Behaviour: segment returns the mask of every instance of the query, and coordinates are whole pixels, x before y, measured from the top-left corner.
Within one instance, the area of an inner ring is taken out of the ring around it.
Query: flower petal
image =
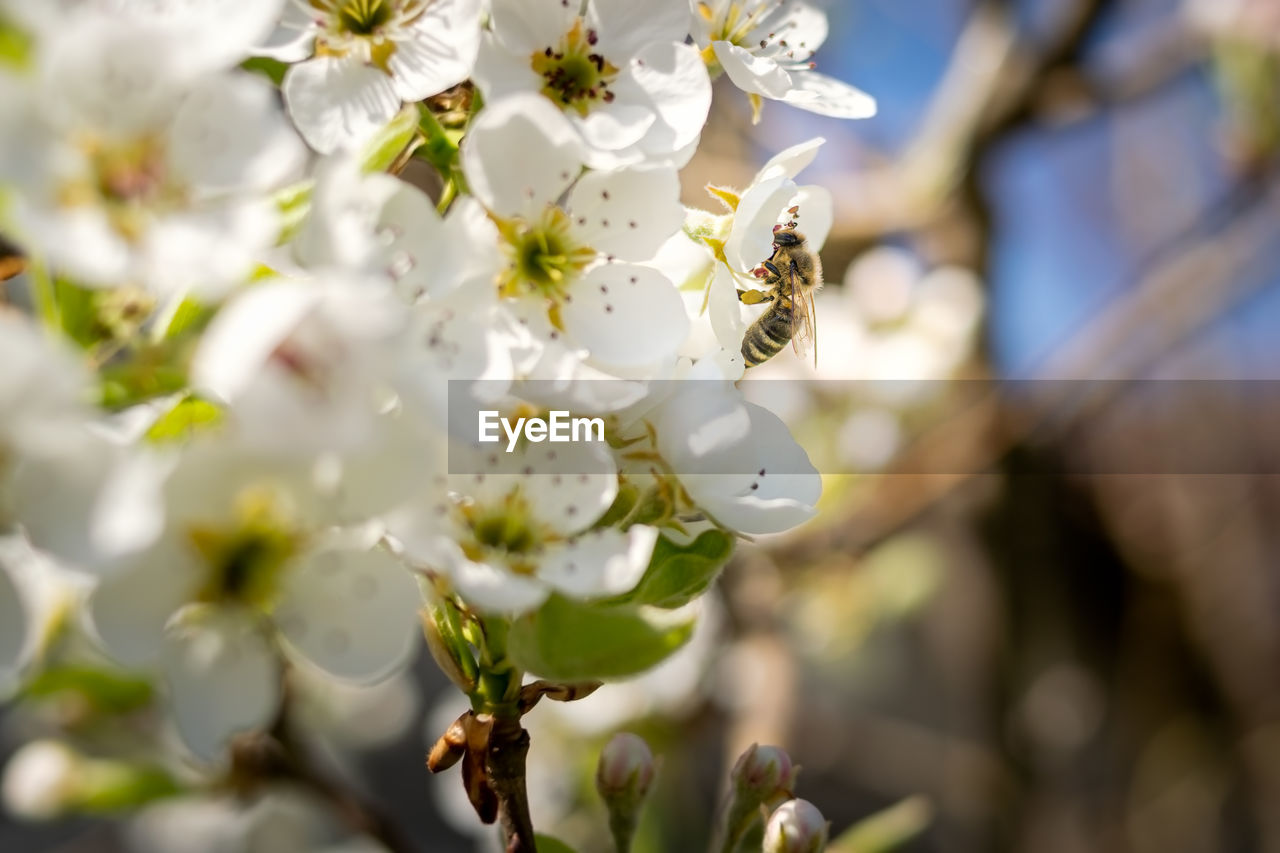
[[[167,622],[182,606],[193,601],[201,580],[201,567],[183,545],[171,538],[159,543],[136,557],[118,571],[103,578],[92,594],[88,603],[88,613],[94,631],[108,653],[123,663],[136,666],[153,662],[160,653]]]
[[[351,57],[345,58],[322,56],[291,66],[283,78],[282,89],[289,115],[308,144],[318,152],[326,154],[341,150],[353,150],[366,142],[395,116],[401,105],[390,77],[379,69]]]
[[[612,528],[588,532],[549,552],[544,558],[537,575],[561,592],[574,598],[587,599],[623,594],[634,588],[646,571],[658,533],[656,528],[636,524],[625,532]]]
[[[576,232],[597,251],[625,260],[641,261],[653,257],[666,240],[678,231],[683,223],[684,209],[680,202],[679,178],[674,168],[663,166],[652,168],[638,168],[609,172],[590,172],[581,178],[570,193],[568,204],[577,224]]]
[[[296,176],[306,157],[306,150],[279,109],[275,89],[264,79],[246,74],[233,74],[211,79],[200,85],[184,100],[171,127],[170,162],[185,179],[202,190],[265,189]]]
[[[692,16],[688,0],[650,0],[640,3],[629,0],[590,0],[587,12],[588,25],[598,33],[597,49],[613,63],[638,53],[651,43],[660,42],[683,43],[690,31]]]
[[[464,560],[452,568],[448,574],[455,588],[466,603],[485,611],[518,614],[537,608],[550,596],[551,588],[534,579],[515,574],[488,564]]]
[[[10,573],[8,546],[11,539],[7,537],[0,541],[6,548],[0,555],[0,695],[6,692],[11,680],[24,664],[28,654],[30,625],[23,599]]]
[[[716,41],[711,43],[717,59],[735,86],[744,91],[772,99],[782,99],[793,87],[791,76],[773,58],[757,55],[728,41]]]
[[[821,146],[826,142],[823,137],[815,137],[783,150],[771,158],[760,169],[752,180],[752,185],[764,182],[778,177],[795,178],[798,173],[813,162]]]
[[[578,176],[583,164],[583,153],[577,132],[565,116],[541,95],[526,93],[509,96],[489,105],[480,113],[462,144],[462,162],[473,192],[490,210],[501,216],[535,213],[556,200]]]
[[[209,762],[218,759],[233,735],[266,727],[275,716],[281,699],[279,662],[275,649],[251,614],[219,608],[202,608],[188,611],[171,629],[163,650],[162,663],[171,694],[172,710],[181,736],[196,755]]]
[[[787,178],[778,177],[751,186],[742,195],[735,214],[731,231],[725,245],[725,255],[731,267],[741,273],[748,273],[772,255],[774,227],[789,206],[797,191],[796,185]]]
[[[868,118],[876,115],[877,107],[875,99],[858,89],[834,78],[812,71],[807,71],[793,76],[794,88],[784,94],[782,99],[796,107],[818,114],[837,118],[856,119]]]
[[[559,0],[490,0],[490,11],[493,29],[502,46],[511,53],[525,57],[550,46],[554,47],[569,30],[577,16],[578,4],[563,2]]]
[[[440,92],[467,79],[475,63],[480,40],[480,0],[437,0],[427,6],[426,11],[403,36],[394,40],[395,49],[388,62],[397,94],[406,102],[417,101]]]
[[[310,555],[289,574],[274,618],[290,647],[333,676],[365,683],[381,680],[403,666],[416,646],[417,620],[420,598],[416,584],[402,564],[385,550],[333,550]]]
[[[572,288],[572,301],[565,301],[560,311],[565,331],[573,340],[589,350],[591,358],[606,365],[628,367],[654,364],[673,356],[688,334],[689,324],[679,292],[662,274],[651,268],[631,264],[618,263],[600,265],[583,276]]]
[[[680,168],[692,156],[694,144],[699,138],[709,112],[712,94],[710,78],[700,54],[693,45],[672,43],[656,43],[645,49],[631,65],[629,77],[646,94],[659,119],[639,145],[651,162],[667,162]],[[628,75],[619,78],[620,84]]]

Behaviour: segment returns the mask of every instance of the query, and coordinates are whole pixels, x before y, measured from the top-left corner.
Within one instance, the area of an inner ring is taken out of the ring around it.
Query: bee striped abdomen
[[[789,301],[777,300],[746,330],[741,349],[745,367],[753,367],[771,358],[781,351],[791,340],[794,328],[793,315],[793,306]]]

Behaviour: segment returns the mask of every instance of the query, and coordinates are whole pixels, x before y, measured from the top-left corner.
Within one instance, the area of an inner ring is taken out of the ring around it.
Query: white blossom
[[[838,118],[860,119],[873,116],[877,110],[874,99],[854,87],[816,71],[811,58],[826,39],[828,32],[826,12],[804,0],[692,0],[697,26],[694,36],[696,41],[737,87],[756,99],[779,100],[808,111]]]
[[[706,69],[695,48],[684,43],[691,23],[684,0],[652,0],[641,5],[625,0],[588,0],[581,16],[577,4],[551,0],[491,0],[491,31],[484,33],[474,79],[490,101],[518,92],[538,92],[568,118],[576,136],[583,142],[586,163],[595,168],[613,168],[649,161],[683,166],[691,156],[710,108],[711,88]]]
[[[359,147],[390,121],[405,102],[421,101],[469,78],[480,42],[480,0],[290,0],[278,31],[258,50],[263,54],[294,63],[286,73],[282,87],[290,116],[311,147],[325,154]]]

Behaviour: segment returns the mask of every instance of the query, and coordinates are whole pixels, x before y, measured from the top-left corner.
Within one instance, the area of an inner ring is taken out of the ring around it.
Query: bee
[[[790,340],[796,353],[802,356],[810,345],[814,345],[814,358],[816,366],[816,338],[812,295],[823,285],[820,258],[806,246],[806,237],[796,230],[794,221],[785,226],[775,226],[772,255],[753,272],[770,290],[738,290],[739,300],[746,304],[770,303],[768,309],[745,331],[741,351],[747,368],[758,365],[779,353]]]

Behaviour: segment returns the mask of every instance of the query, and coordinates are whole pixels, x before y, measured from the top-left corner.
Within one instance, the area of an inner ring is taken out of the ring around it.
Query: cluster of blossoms
[[[698,599],[730,552],[735,535],[782,532],[810,517],[821,479],[779,419],[740,394],[742,332],[753,314],[734,293],[771,252],[774,229],[798,216],[815,251],[831,226],[830,196],[794,182],[821,140],[779,154],[744,191],[716,190],[727,211],[719,216],[682,207],[678,171],[694,154],[710,107],[712,75],[723,72],[748,94],[831,115],[863,117],[875,109],[868,96],[813,71],[809,57],[826,35],[824,15],[802,0],[624,2],[620,0],[88,0],[42,4],[0,0],[0,231],[27,261],[0,311],[0,529],[15,547],[0,550],[0,678],[18,684],[84,650],[55,639],[81,630],[114,665],[157,676],[182,742],[205,767],[221,766],[235,737],[270,728],[279,717],[292,671],[369,684],[392,676],[412,657],[424,623],[431,653],[480,710],[517,707],[525,673],[565,684],[630,675],[656,665],[690,638]],[[602,442],[477,444],[476,411],[517,419],[560,410],[601,423]],[[436,169],[442,190],[432,196],[399,175],[413,159]],[[44,565],[59,566],[57,607],[35,591]]]

